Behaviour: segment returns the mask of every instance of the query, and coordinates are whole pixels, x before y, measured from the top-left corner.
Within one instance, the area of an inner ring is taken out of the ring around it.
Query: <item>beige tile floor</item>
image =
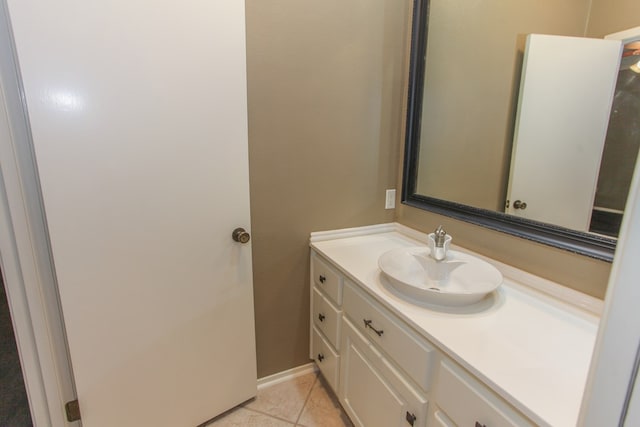
[[[252,427],[289,427],[293,426],[306,427],[349,427],[353,426],[337,401],[336,397],[321,377],[315,373],[309,373],[290,380],[267,387],[259,390],[255,398],[231,410],[212,420],[206,427],[231,427],[235,426]]]

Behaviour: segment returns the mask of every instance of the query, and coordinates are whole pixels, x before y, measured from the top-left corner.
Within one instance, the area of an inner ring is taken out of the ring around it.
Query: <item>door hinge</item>
[[[65,404],[65,409],[67,420],[70,422],[72,422],[80,420],[81,418],[79,403],[77,399],[70,401]]]

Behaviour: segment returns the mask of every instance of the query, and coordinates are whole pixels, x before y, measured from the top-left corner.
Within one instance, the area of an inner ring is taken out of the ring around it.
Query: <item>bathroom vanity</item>
[[[475,255],[493,264],[504,275],[504,282],[498,290],[480,302],[464,307],[444,307],[414,300],[398,292],[378,268],[378,258],[389,250],[426,245],[426,235],[397,224],[384,225],[311,234],[311,332],[310,355],[355,425],[365,427],[436,426],[441,427],[576,426],[599,321],[600,301],[506,265]]]

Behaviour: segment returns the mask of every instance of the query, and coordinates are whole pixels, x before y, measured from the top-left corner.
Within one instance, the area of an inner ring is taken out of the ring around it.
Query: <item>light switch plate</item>
[[[395,208],[395,204],[396,190],[394,189],[386,189],[386,194],[385,209],[393,209]]]

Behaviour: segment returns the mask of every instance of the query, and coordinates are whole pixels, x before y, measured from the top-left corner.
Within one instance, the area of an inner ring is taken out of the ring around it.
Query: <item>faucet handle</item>
[[[445,242],[446,232],[443,228],[442,225],[439,225],[434,232],[434,238],[436,247],[443,247]]]

